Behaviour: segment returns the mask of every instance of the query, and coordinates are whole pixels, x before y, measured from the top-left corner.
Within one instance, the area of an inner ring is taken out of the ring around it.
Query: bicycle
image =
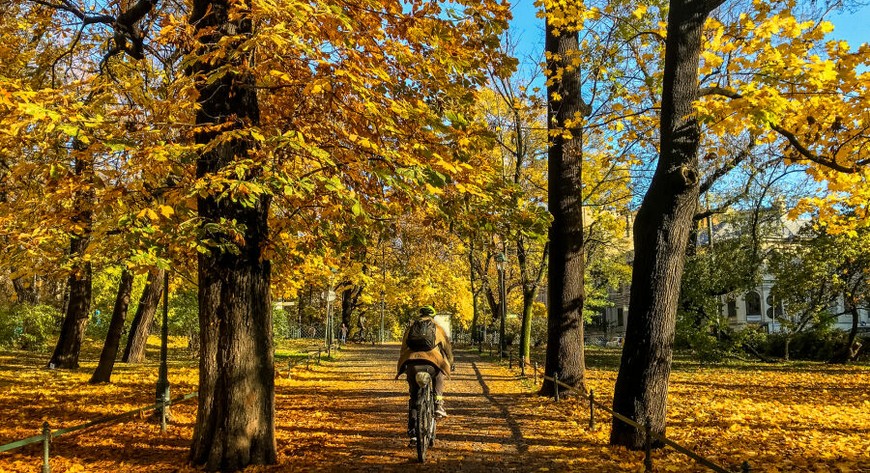
[[[418,459],[421,463],[425,462],[427,449],[434,446],[436,435],[435,395],[430,374],[425,372],[416,373],[416,381],[419,387],[418,391],[416,408],[417,412],[416,427],[417,439],[416,446]]]

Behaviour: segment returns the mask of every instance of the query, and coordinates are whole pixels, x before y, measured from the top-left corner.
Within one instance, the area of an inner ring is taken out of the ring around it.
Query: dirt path
[[[374,346],[352,345],[341,352],[337,361],[323,364],[308,372],[303,370],[294,372],[294,380],[277,386],[277,409],[298,410],[298,415],[279,416],[285,420],[276,425],[282,471],[469,471],[475,472],[560,470],[559,464],[545,457],[565,444],[564,433],[549,428],[548,438],[541,438],[542,424],[555,421],[544,413],[518,413],[525,409],[513,406],[532,396],[514,374],[469,352],[457,352],[457,368],[446,388],[445,400],[450,416],[438,424],[438,440],[425,465],[417,464],[415,451],[408,447],[406,433],[407,385],[405,379],[393,380],[399,345]]]

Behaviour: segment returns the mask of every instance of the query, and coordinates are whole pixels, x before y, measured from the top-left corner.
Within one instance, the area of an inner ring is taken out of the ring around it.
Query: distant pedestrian
[[[339,330],[339,343],[342,344],[346,344],[347,336],[349,330],[346,324],[342,323]]]

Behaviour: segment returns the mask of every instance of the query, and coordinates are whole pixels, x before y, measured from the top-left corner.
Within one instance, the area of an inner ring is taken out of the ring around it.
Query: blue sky
[[[519,41],[518,56],[523,63],[539,61],[543,54],[544,38],[544,20],[535,16],[537,10],[534,4],[534,0],[513,0],[512,5],[513,19],[511,23],[511,35]],[[859,44],[870,42],[870,5],[866,5],[854,13],[844,13],[832,16],[829,18],[836,26],[831,38],[843,39],[847,40],[854,50]],[[533,54],[536,59],[529,59]]]

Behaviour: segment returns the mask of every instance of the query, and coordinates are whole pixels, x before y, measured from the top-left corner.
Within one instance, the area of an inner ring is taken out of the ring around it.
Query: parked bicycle
[[[434,446],[436,435],[435,395],[430,374],[426,372],[420,372],[416,374],[416,381],[419,387],[417,398],[416,411],[417,411],[416,426],[417,437],[416,446],[418,459],[421,463],[425,462],[427,450],[430,447]]]

